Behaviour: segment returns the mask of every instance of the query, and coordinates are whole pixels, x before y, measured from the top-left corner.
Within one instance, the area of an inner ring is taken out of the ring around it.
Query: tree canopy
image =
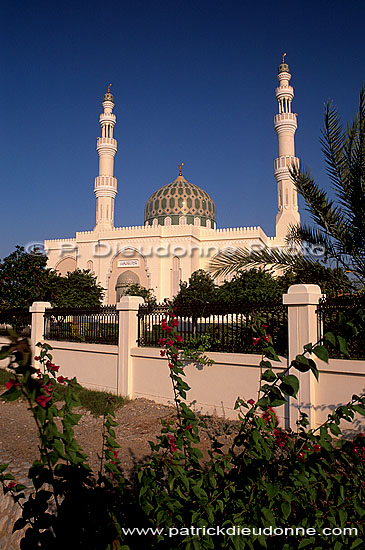
[[[245,271],[241,271],[235,275],[231,281],[224,282],[217,290],[217,297],[220,302],[230,304],[243,304],[247,303],[254,304],[259,304],[276,302],[281,300],[282,288],[279,282],[271,274],[259,269],[254,269]]]
[[[47,301],[56,307],[88,307],[100,305],[104,291],[93,275],[87,270],[77,270],[62,277],[53,270],[47,267],[48,258],[37,250],[26,252],[23,247],[17,246],[15,251],[0,262],[0,309],[21,308],[26,309],[35,301]]]
[[[144,298],[145,302],[149,305],[153,307],[157,304],[156,295],[155,297],[153,289],[148,289],[138,283],[128,284],[124,289],[124,294],[132,296],[140,296]]]
[[[180,289],[177,295],[173,298],[172,302],[173,306],[178,308],[183,307],[191,307],[198,310],[203,309],[206,304],[209,304],[217,301],[217,288],[210,274],[203,270],[200,269],[192,273],[192,274],[187,282],[185,281],[180,282]]]

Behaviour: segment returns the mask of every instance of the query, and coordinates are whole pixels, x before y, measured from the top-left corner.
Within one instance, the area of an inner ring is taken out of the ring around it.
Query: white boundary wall
[[[91,389],[105,390],[131,398],[144,397],[160,403],[172,403],[173,397],[167,360],[161,357],[158,348],[137,347],[137,310],[143,301],[141,297],[125,296],[117,306],[119,313],[119,346],[53,341],[46,342],[53,347],[52,354],[55,363],[61,366],[62,375],[70,377],[76,376],[80,384]],[[237,397],[256,400],[260,373],[260,356],[251,354],[207,353],[216,362],[211,366],[198,367],[192,364],[185,366],[186,380],[192,389],[188,394],[188,402],[196,401],[195,408],[200,411],[236,419],[234,404]],[[316,427],[326,420],[327,416],[332,409],[349,401],[353,394],[365,393],[365,370],[363,361],[331,359],[328,365],[316,359],[320,374],[318,384],[311,373],[294,373],[300,378],[300,391],[297,400],[291,399],[288,406],[277,409],[281,424],[295,428],[298,417],[298,407],[309,415],[310,426]],[[317,285],[293,285],[283,299],[284,304],[288,305],[289,361],[302,351],[303,345],[309,342],[315,343],[317,339],[317,320],[315,311],[322,292]],[[44,312],[49,304],[40,302],[32,304],[32,346],[43,340]],[[342,428],[365,429],[363,420],[357,417],[352,425],[344,423]],[[274,369],[287,367],[286,359],[282,358],[280,363],[272,362]],[[6,342],[6,338],[0,336],[0,344]],[[6,366],[6,361],[1,361],[0,366]]]

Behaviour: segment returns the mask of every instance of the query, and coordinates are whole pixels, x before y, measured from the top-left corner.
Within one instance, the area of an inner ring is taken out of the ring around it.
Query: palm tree
[[[215,277],[237,271],[245,267],[269,266],[273,269],[295,269],[298,265],[302,268],[317,263],[317,258],[303,253],[303,244],[322,247],[325,261],[334,262],[345,270],[351,272],[363,285],[365,280],[365,87],[360,91],[359,110],[354,119],[344,132],[336,110],[330,101],[325,107],[324,126],[320,140],[327,166],[327,171],[337,200],[330,199],[327,193],[318,186],[307,168],[291,166],[290,173],[294,184],[306,203],[306,208],[310,213],[315,226],[290,226],[286,240],[288,247],[273,249],[266,248],[260,251],[252,251],[240,248],[225,251],[212,260],[210,269]]]

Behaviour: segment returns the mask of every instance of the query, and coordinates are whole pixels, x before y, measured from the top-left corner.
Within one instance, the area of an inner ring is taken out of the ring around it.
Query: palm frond
[[[321,133],[321,137],[320,142],[322,146],[322,152],[324,153],[327,166],[327,172],[336,189],[342,189],[343,185],[343,175],[345,160],[343,152],[344,136],[342,126],[337,112],[332,102],[328,102],[325,106],[324,121],[324,129]]]
[[[330,235],[341,242],[342,236],[346,228],[346,221],[340,207],[336,206],[332,200],[328,196],[326,192],[320,189],[312,177],[309,171],[301,166],[300,167],[292,166],[290,172],[293,182],[299,193],[304,199],[306,203],[306,209],[310,213],[313,220],[326,234]]]
[[[332,242],[328,236],[324,232],[320,230],[304,224],[303,225],[289,226],[288,232],[285,238],[285,243],[288,245],[293,245],[295,244],[300,246],[304,242],[314,246],[322,246],[327,250],[332,246]]]
[[[245,268],[264,268],[268,271],[281,270],[285,271],[292,268],[300,263],[302,265],[311,265],[318,261],[308,257],[304,258],[299,247],[292,247],[282,248],[263,248],[260,250],[251,250],[243,248],[228,249],[223,251],[213,258],[210,263],[209,270],[214,278],[227,275],[230,273],[237,272]]]

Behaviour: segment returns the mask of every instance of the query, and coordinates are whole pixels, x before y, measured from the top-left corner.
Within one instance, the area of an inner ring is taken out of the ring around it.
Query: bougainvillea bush
[[[360,433],[351,441],[341,437],[340,421],[352,422],[356,413],[365,414],[365,397],[353,395],[347,404],[332,412],[325,423],[315,430],[309,430],[305,413],[301,413],[297,431],[286,430],[278,424],[276,410],[298,394],[299,384],[295,369],[319,378],[314,356],[328,361],[327,346],[338,346],[347,352],[343,338],[327,332],[324,342],[305,346],[305,353],[296,357],[288,369],[279,373],[273,370],[271,362],[279,361],[266,327],[258,321],[255,344],[262,353],[259,395],[247,400],[237,399],[239,427],[230,448],[226,448],[211,434],[208,456],[203,456],[199,448],[202,421],[187,403],[189,387],[185,380],[182,337],[177,332],[178,322],[173,312],[162,322],[161,356],[166,358],[166,368],[172,384],[177,415],[176,423],[164,422],[156,444],[151,442],[151,457],[137,469],[137,480],[132,484],[121,473],[114,429],[116,423],[110,411],[105,412],[102,438],[101,465],[97,478],[92,475],[85,456],[74,438],[73,427],[80,419],[72,410],[78,404],[74,389],[78,382],[62,378],[52,360],[48,346],[43,346],[39,358],[42,370],[31,365],[29,343],[14,336],[10,345],[2,349],[0,357],[10,356],[13,376],[3,397],[10,400],[25,397],[38,426],[40,441],[40,456],[29,472],[35,490],[27,502],[23,497],[23,489],[10,474],[1,473],[3,489],[22,505],[22,515],[14,529],[26,528],[21,548],[60,548],[77,543],[77,548],[123,550],[132,549],[214,549],[218,548],[295,550],[354,549],[362,547],[365,512],[364,503],[365,437]],[[67,384],[66,400],[60,403],[57,394],[59,384]],[[144,534],[126,532],[127,528],[145,528]]]

